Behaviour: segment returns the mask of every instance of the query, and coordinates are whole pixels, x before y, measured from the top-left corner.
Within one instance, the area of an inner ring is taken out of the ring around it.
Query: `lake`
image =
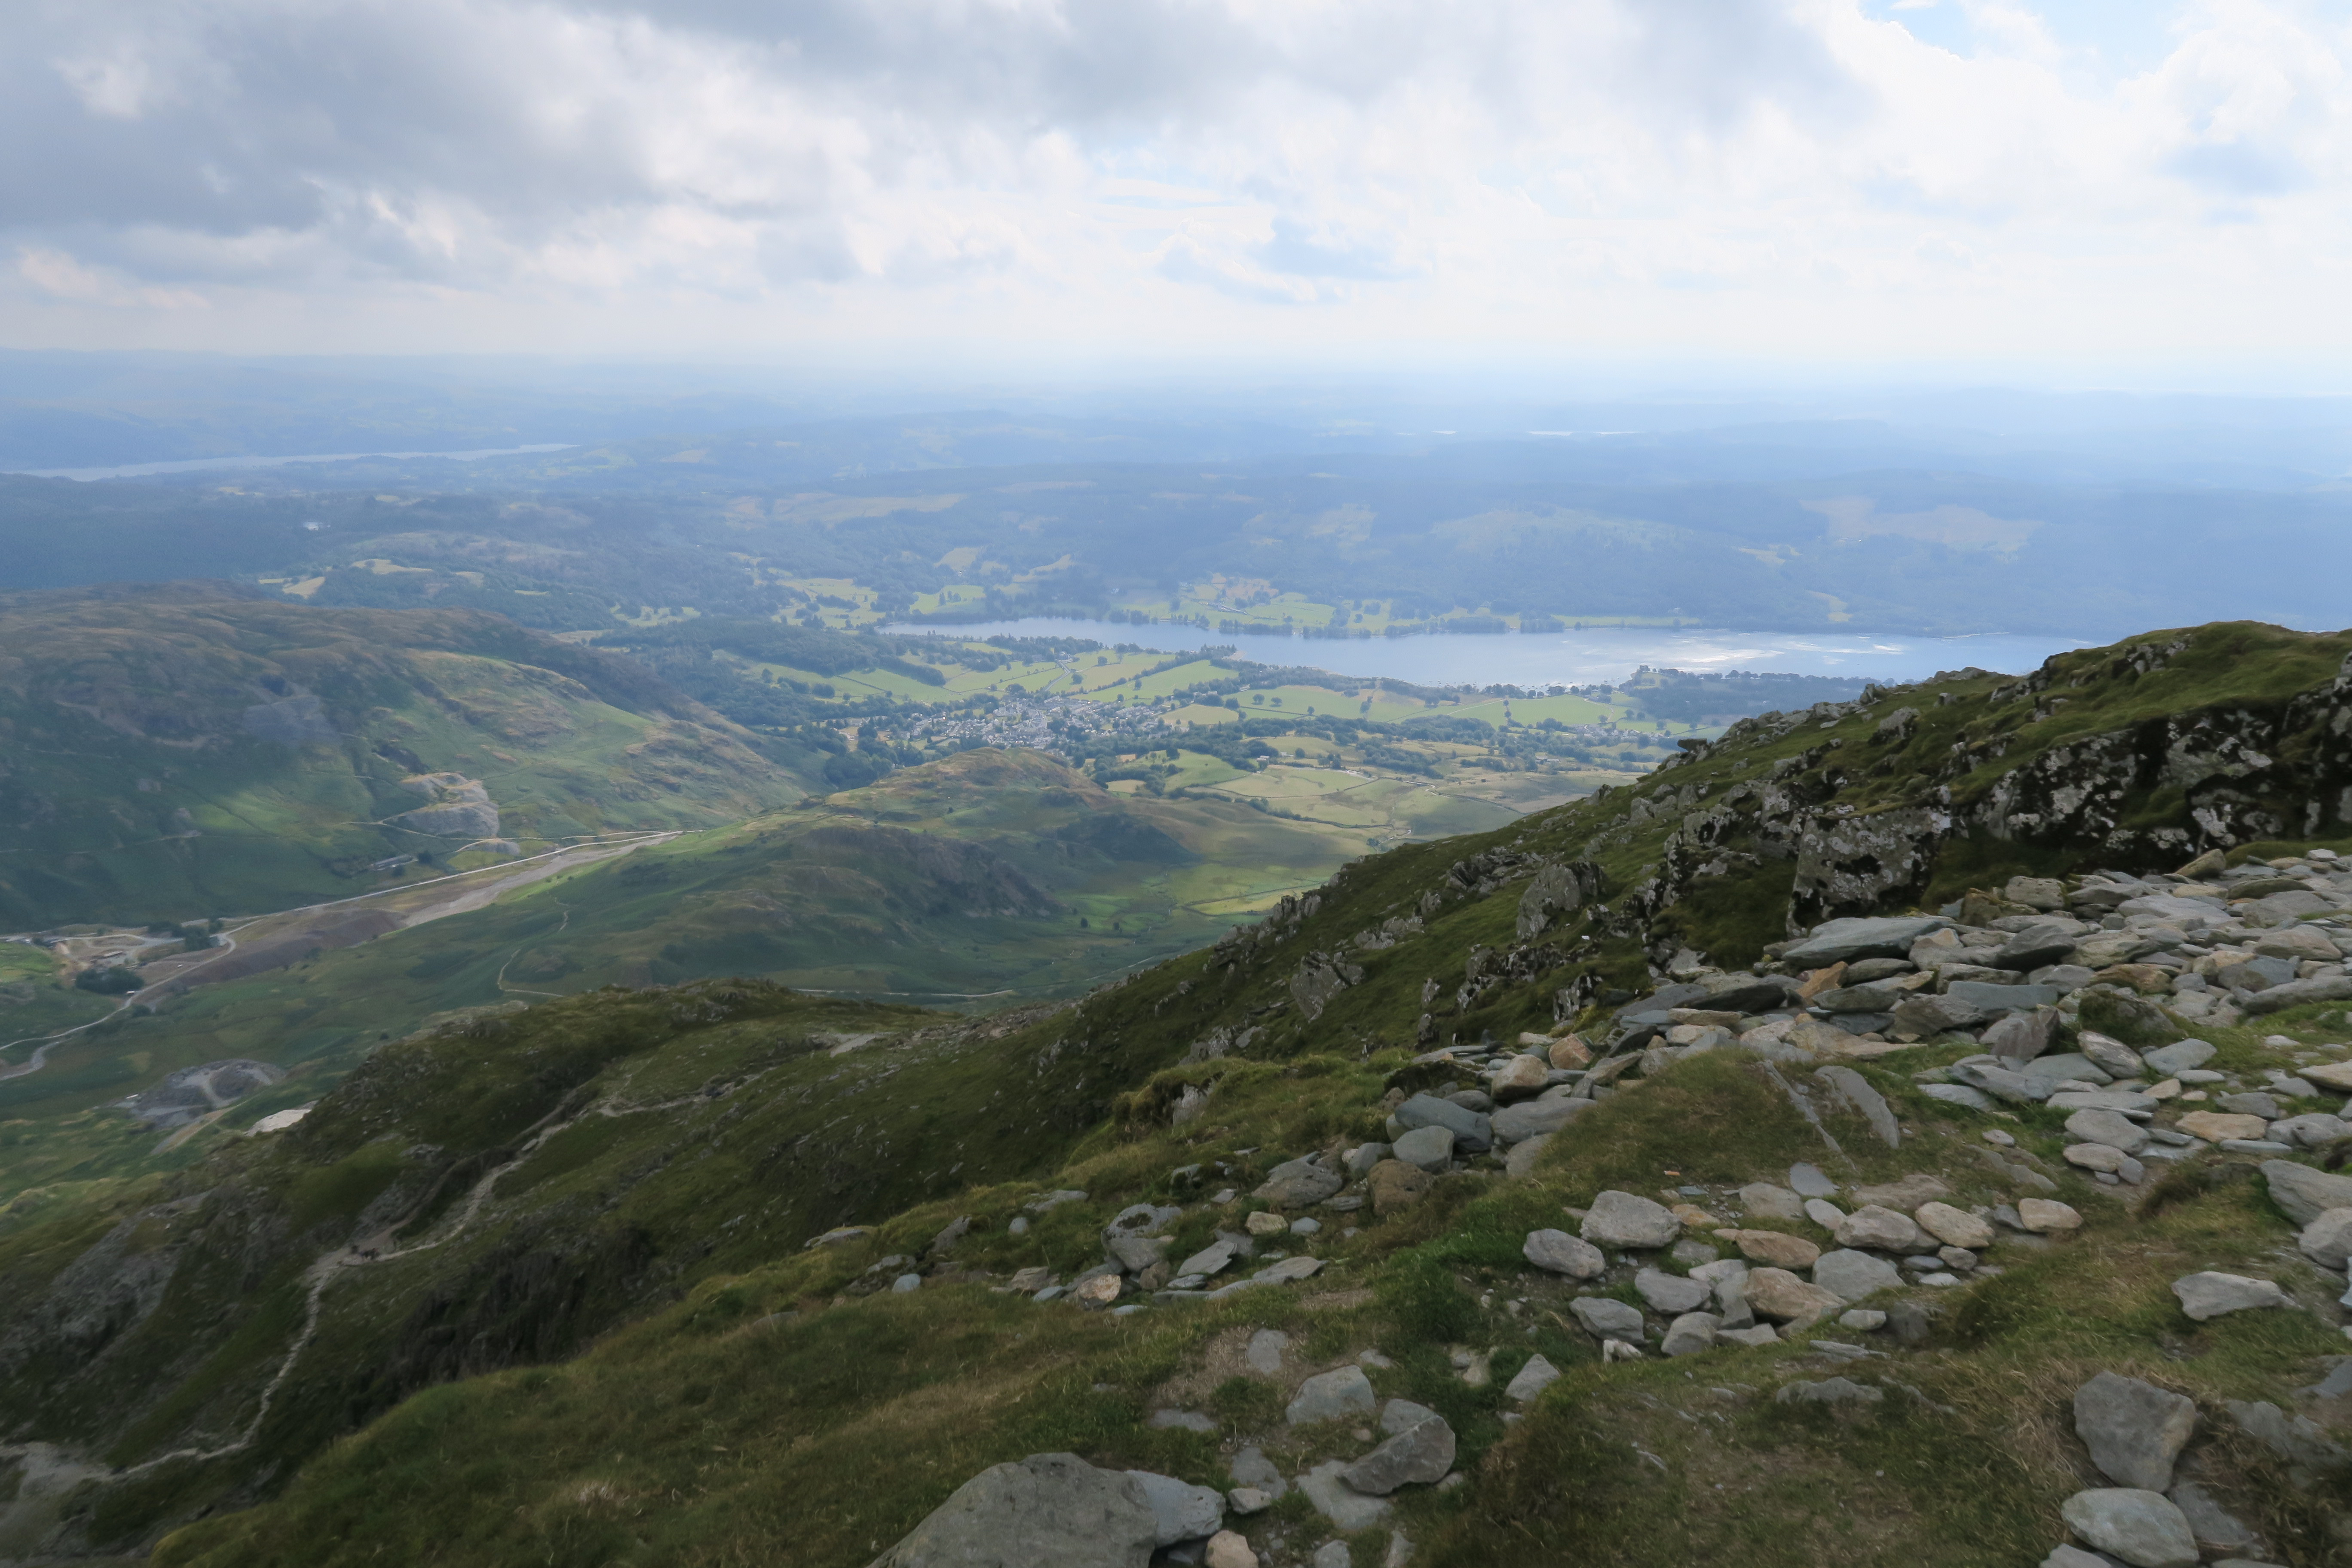
[[[1433,634],[1394,638],[1314,638],[1205,631],[1179,622],[1145,626],[1087,619],[1045,617],[960,625],[890,626],[885,630],[970,637],[1070,637],[1174,651],[1231,645],[1240,657],[1267,664],[1309,666],[1349,676],[1388,677],[1430,686],[1507,684],[1524,687],[1616,683],[1643,666],[1695,671],[1738,670],[1854,677],[1905,683],[1971,665],[2009,674],[2030,671],[2053,654],[2094,645],[2077,639],[1999,635],[1938,638],[1882,635],[1609,628],[1555,634]]]

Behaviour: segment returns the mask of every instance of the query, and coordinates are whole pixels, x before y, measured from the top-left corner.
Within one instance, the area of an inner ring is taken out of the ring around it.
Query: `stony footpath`
[[[1036,1267],[990,1283],[1048,1307],[1134,1316],[1328,1279],[1326,1248],[1412,1208],[1449,1174],[1540,1182],[1547,1151],[1577,1139],[1579,1119],[1710,1052],[1748,1053],[1820,1138],[1819,1154],[1742,1184],[1601,1191],[1523,1237],[1523,1283],[1500,1305],[1508,1321],[1570,1323],[1601,1363],[1717,1358],[1796,1346],[1804,1359],[1774,1365],[1776,1404],[1832,1409],[1928,1399],[1906,1381],[1904,1358],[1929,1342],[1944,1296],[2072,1242],[2085,1215],[2060,1196],[2062,1178],[2089,1179],[2128,1206],[2164,1173],[2249,1164],[2307,1268],[2291,1280],[2199,1268],[2171,1285],[2184,1323],[2269,1310],[2315,1313],[2352,1341],[2352,1179],[2312,1160],[2352,1149],[2352,1047],[2315,1047],[2275,1035],[2259,1071],[2215,1069],[2216,1046],[2190,1037],[2137,1049],[2085,1020],[2147,1037],[2202,1019],[2221,1028],[2276,1004],[2351,997],[2336,911],[2352,905],[2325,852],[2247,871],[2204,858],[2173,878],[2018,879],[1935,914],[1829,921],[1748,972],[1720,972],[1685,953],[1653,993],[1594,1011],[1583,1027],[1424,1053],[1395,1073],[1378,1105],[1387,1138],[1273,1157],[1247,1147],[1169,1173],[1167,1187],[1199,1198],[1120,1207],[1101,1228],[1102,1260],[1066,1279]],[[1284,1436],[1311,1430],[1310,1462],[1286,1475],[1252,1433],[1234,1437],[1223,1492],[1046,1454],[980,1475],[876,1568],[1016,1560],[1013,1538],[1034,1563],[1349,1563],[1350,1546],[1246,1525],[1294,1490],[1337,1537],[1379,1529],[1407,1488],[1459,1489],[1455,1433],[1435,1411],[1380,1389],[1394,1343],[1315,1371],[1286,1333],[1266,1328],[1224,1347],[1242,1373],[1282,1384]],[[2275,1456],[2300,1489],[2352,1505],[2352,1448],[2296,1405],[2352,1412],[2352,1353],[2298,1391],[2210,1408],[2144,1380],[2102,1371],[2074,1394],[2074,1427],[2088,1465],[2115,1485],[2076,1491],[2045,1568],[2263,1563],[2264,1542],[2196,1479],[2192,1440],[2217,1426]],[[1934,1110],[1979,1123],[1930,1157],[1962,1164],[1867,1183],[1832,1174],[1854,1132],[1900,1155],[1906,1116],[1856,1068],[1932,1053],[1947,1059],[1907,1074]],[[1538,1353],[1522,1363],[1502,1393],[1520,1411],[1543,1397],[1563,1371]],[[898,1255],[876,1263],[857,1289],[924,1288],[918,1259]],[[1462,1382],[1485,1385],[1495,1352],[1464,1345],[1451,1352]],[[1089,1194],[1057,1189],[1028,1200],[1012,1232]],[[960,1279],[952,1226],[926,1250],[933,1275]],[[1216,1434],[1211,1415],[1171,1404],[1150,1424]],[[2063,1123],[2054,1162],[2018,1111]],[[1392,1530],[1381,1554],[1385,1568],[1412,1561],[1411,1540]],[[1206,1221],[1212,1239],[1180,1249],[1174,1233]],[[1070,1520],[1067,1550],[1041,1527],[1038,1519]],[[1255,1160],[1263,1177],[1245,1189],[1227,1179]],[[1107,1528],[1132,1545],[1100,1553]],[[2336,1527],[2352,1547],[2352,1506]]]

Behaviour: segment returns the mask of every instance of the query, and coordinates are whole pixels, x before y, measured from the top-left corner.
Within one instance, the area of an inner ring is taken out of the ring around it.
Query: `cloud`
[[[500,346],[689,346],[955,337],[1265,347],[1411,340],[1774,353],[1969,353],[1987,344],[2127,353],[2197,300],[2202,348],[2340,353],[2339,280],[2303,261],[2249,289],[2250,257],[2330,257],[2352,243],[2348,29],[2295,0],[2194,0],[2178,10],[2162,59],[2124,75],[2048,5],[1965,0],[1967,56],[1922,44],[1881,0],[1714,0],[1703,9],[1638,0],[805,0],[789,8],[754,0],[30,0],[0,13],[0,134],[21,154],[0,163],[0,237],[21,254],[7,316],[23,341],[82,342],[93,309],[179,310],[197,298],[224,345],[474,346],[495,322]]]

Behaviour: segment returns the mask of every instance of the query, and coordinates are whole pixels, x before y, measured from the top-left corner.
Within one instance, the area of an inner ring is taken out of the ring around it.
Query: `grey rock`
[[[2000,1018],[2013,1013],[2052,1006],[2061,998],[2055,986],[2024,984],[2004,984],[1957,979],[1945,990],[1944,999],[1978,1008],[1986,1017]]]
[[[1433,1173],[1444,1172],[1452,1163],[1455,1139],[1452,1130],[1440,1124],[1413,1128],[1396,1140],[1392,1147],[1393,1158]]]
[[[1831,1066],[1818,1069],[1814,1077],[1828,1087],[1833,1098],[1861,1116],[1874,1136],[1891,1148],[1901,1145],[1900,1127],[1887,1101],[1859,1072],[1849,1067]]]
[[[1163,1547],[1181,1542],[1210,1536],[1223,1527],[1223,1497],[1216,1489],[1190,1484],[1174,1478],[1148,1471],[1129,1470],[1127,1474],[1142,1490],[1157,1519],[1157,1544]]]
[[[1839,1189],[1838,1184],[1817,1166],[1800,1163],[1790,1167],[1788,1185],[1802,1198],[1828,1198],[1835,1196]]]
[[[2308,1003],[2352,999],[2352,975],[2337,975],[2292,981],[2255,992],[2242,998],[2240,1005],[2249,1015],[2265,1015]]]
[[[1843,1248],[1824,1254],[1812,1267],[1812,1281],[1849,1303],[1858,1302],[1881,1290],[1900,1288],[1903,1279],[1895,1265],[1864,1252]]]
[[[2037,1008],[2029,1012],[2014,1012],[1998,1021],[1983,1033],[1979,1043],[2006,1065],[2016,1067],[2046,1054],[2054,1039],[2057,1016],[2054,1009]]]
[[[2123,1089],[2054,1090],[2044,1103],[2054,1109],[2069,1110],[2107,1110],[2127,1114],[2151,1112],[2162,1102],[2150,1096]]]
[[[1514,1143],[1506,1158],[1506,1173],[1513,1179],[1525,1179],[1532,1175],[1544,1149],[1550,1144],[1552,1134],[1539,1134]]]
[[[1523,1244],[1523,1256],[1538,1268],[1579,1279],[1596,1278],[1607,1270],[1606,1257],[1590,1243],[1559,1229],[1546,1229],[1529,1233]]]
[[[1115,1234],[1106,1243],[1105,1251],[1125,1272],[1139,1273],[1163,1260],[1169,1238]]]
[[[1907,956],[1911,944],[1931,932],[1948,928],[1953,922],[1940,916],[1921,917],[1865,917],[1834,920],[1814,927],[1810,936],[1782,952],[1782,961],[1793,970],[1812,969],[1861,958]]]
[[[1412,1096],[1397,1108],[1394,1119],[1408,1130],[1428,1126],[1443,1126],[1454,1132],[1457,1145],[1472,1152],[1484,1152],[1492,1147],[1491,1120],[1486,1115],[1467,1110],[1450,1101],[1423,1093]]]
[[[2122,1043],[2095,1031],[2084,1030],[2079,1034],[2077,1047],[2080,1053],[2116,1078],[2137,1078],[2146,1068],[2139,1054]]]
[[[2275,1098],[2268,1093],[2255,1091],[2232,1093],[2217,1096],[2212,1103],[2219,1109],[2229,1113],[2257,1116],[2267,1121],[2278,1118],[2281,1109]]]
[[[2326,1429],[2308,1417],[2288,1415],[2276,1405],[2264,1402],[2225,1401],[2225,1405],[2235,1421],[2249,1435],[2294,1465],[2328,1470],[2352,1463],[2352,1455],[2332,1439]]]
[[[2177,1279],[2171,1287],[2186,1315],[2200,1322],[2242,1310],[2292,1306],[2292,1300],[2275,1282],[2213,1271],[2203,1271]]]
[[[1346,1484],[1343,1476],[1349,1462],[1333,1458],[1297,1477],[1297,1486],[1321,1515],[1334,1526],[1350,1533],[1373,1527],[1385,1518],[1391,1507],[1385,1499],[1367,1496]]]
[[[1309,1568],[1352,1568],[1352,1560],[1349,1549],[1344,1542],[1329,1541],[1316,1549],[1309,1560]]]
[[[2081,932],[2078,923],[2070,921],[2064,923],[2032,924],[2014,933],[1987,959],[1991,965],[2016,971],[2026,971],[2061,963],[2072,954]]]
[[[1881,1403],[1885,1397],[1882,1389],[1841,1377],[1817,1381],[1796,1381],[1782,1385],[1774,1395],[1775,1403],[1832,1405]]]
[[[1370,1414],[1377,1406],[1377,1397],[1361,1367],[1350,1365],[1306,1379],[1285,1410],[1286,1421],[1294,1426],[1355,1415]]]
[[[1287,1493],[1289,1482],[1256,1445],[1241,1448],[1229,1464],[1229,1475],[1238,1485],[1252,1488],[1276,1500]]]
[[[1645,1268],[1637,1272],[1634,1281],[1635,1289],[1651,1309],[1665,1316],[1696,1310],[1712,1298],[1712,1289],[1706,1282]]]
[[[2266,1134],[2271,1141],[2286,1142],[2306,1149],[2316,1150],[2352,1136],[2352,1124],[2331,1113],[2313,1112],[2273,1121]]]
[[[2135,1379],[2103,1371],[2079,1387],[2074,1398],[2075,1429],[2098,1469],[2119,1486],[2163,1492],[2170,1488],[2174,1463],[2195,1430],[2198,1417],[2194,1401]]]
[[[1965,999],[1927,993],[1915,993],[1899,1004],[1890,1014],[1889,1027],[1905,1036],[1931,1037],[1953,1030],[1970,1029],[1984,1022],[1987,1016],[1982,1008]]]
[[[1769,1183],[1755,1183],[1740,1188],[1736,1194],[1747,1214],[1752,1216],[1794,1221],[1803,1216],[1803,1201],[1797,1193]]]
[[[1954,1065],[1948,1069],[1952,1077],[1997,1099],[2014,1103],[2039,1103],[2048,1099],[2051,1089],[2047,1081],[1994,1065],[1964,1061]]]
[[[1395,1434],[1341,1472],[1343,1480],[1357,1491],[1372,1496],[1387,1496],[1406,1484],[1434,1484],[1452,1468],[1457,1441],[1450,1426],[1433,1411],[1404,1400],[1391,1400],[1381,1413],[1383,1428]]]
[[[1910,1215],[1874,1204],[1855,1210],[1836,1228],[1835,1236],[1841,1247],[1906,1253],[1916,1250],[1926,1239],[1924,1234]]]
[[[1603,1191],[1596,1197],[1580,1227],[1584,1239],[1596,1245],[1636,1248],[1662,1248],[1672,1244],[1680,1236],[1681,1223],[1668,1210],[1655,1202],[1620,1191]]]
[[[2111,1076],[2086,1057],[2076,1053],[2062,1053],[2042,1058],[2023,1065],[2020,1069],[2029,1076],[2057,1085],[2060,1081],[2074,1080],[2097,1086],[2105,1086],[2114,1081]]]
[[[1722,1329],[1717,1331],[1716,1337],[1718,1344],[1727,1344],[1747,1348],[1756,1348],[1778,1342],[1780,1337],[1777,1329],[1769,1324],[1760,1324],[1742,1329]]]
[[[1514,1144],[1527,1140],[1555,1133],[1597,1102],[1589,1099],[1577,1099],[1565,1094],[1550,1099],[1549,1090],[1546,1097],[1515,1103],[1494,1114],[1491,1120],[1492,1137]]]
[[[1673,1320],[1661,1342],[1661,1352],[1664,1356],[1673,1357],[1696,1353],[1715,1347],[1717,1332],[1723,1327],[1723,1319],[1716,1314],[1701,1310],[1680,1313]]]
[[[1946,1083],[1929,1083],[1919,1086],[1920,1092],[1929,1098],[1974,1110],[1990,1110],[1992,1101],[1982,1090],[1964,1085]]]
[[[2118,1112],[2101,1110],[2081,1110],[2069,1115],[2064,1131],[2079,1142],[2102,1144],[2129,1154],[2137,1154],[2149,1143],[2149,1133],[2145,1128]]]
[[[1520,1403],[1530,1402],[1562,1373],[1546,1358],[1539,1354],[1531,1357],[1506,1386],[1505,1392],[1507,1397]]]
[[[2178,1506],[2158,1492],[2140,1489],[2119,1488],[2085,1490],[2068,1499],[2062,1506],[2061,1514],[2071,1531],[2093,1548],[2110,1554],[2137,1568],[2194,1568],[2200,1558],[2192,1531]]]
[[[870,1568],[1145,1568],[1160,1541],[1159,1519],[1142,1488],[1128,1473],[1098,1469],[1073,1454],[1045,1454],[989,1468],[968,1481],[898,1542],[876,1559]]]
[[[2304,1226],[2297,1239],[2298,1248],[2311,1260],[2331,1269],[2342,1271],[2352,1266],[2352,1206],[2324,1211]]]
[[[1391,1157],[1391,1145],[1376,1142],[1363,1144],[1348,1151],[1343,1159],[1343,1166],[1350,1179],[1360,1179],[1368,1175],[1372,1168],[1384,1159]]]
[[[2168,1495],[2182,1513],[2199,1547],[2205,1552],[2237,1554],[2262,1550],[2263,1543],[2254,1531],[2226,1511],[2206,1489],[2196,1483],[2184,1481],[2171,1488]]]
[[[1840,1326],[1859,1331],[1873,1331],[1884,1326],[1888,1317],[1884,1311],[1863,1309],[1852,1309],[1839,1316],[1837,1321]]]
[[[1107,1223],[1103,1234],[1106,1244],[1119,1236],[1142,1237],[1160,1234],[1181,1218],[1183,1211],[1180,1206],[1135,1204],[1122,1209]]]
[[[1208,1276],[1220,1272],[1230,1265],[1237,1254],[1237,1249],[1234,1243],[1221,1239],[1188,1258],[1175,1268],[1177,1276]]]
[[[1583,1327],[1596,1338],[1605,1340],[1614,1339],[1638,1344],[1644,1340],[1643,1320],[1640,1310],[1623,1302],[1599,1297],[1580,1297],[1570,1302],[1570,1310]]]
[[[2202,1040],[2190,1038],[2141,1053],[2142,1060],[2148,1070],[2166,1075],[2174,1075],[2185,1070],[2200,1068],[2217,1054],[2217,1047]]]
[[[2062,1543],[2054,1548],[2044,1559],[2039,1568],[2116,1568],[2117,1560],[2098,1552],[2089,1552],[2072,1545]]]
[[[1308,1207],[1337,1194],[1346,1182],[1339,1172],[1324,1167],[1310,1157],[1288,1162],[1276,1167],[1254,1195],[1279,1208],[1293,1209]]]
[[[1846,1218],[1845,1211],[1825,1198],[1808,1199],[1804,1207],[1805,1216],[1813,1223],[1833,1232]]]

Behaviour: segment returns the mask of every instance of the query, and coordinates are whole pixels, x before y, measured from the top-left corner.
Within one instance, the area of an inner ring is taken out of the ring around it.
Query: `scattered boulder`
[[[1512,1055],[1488,1079],[1488,1091],[1497,1103],[1506,1103],[1532,1097],[1543,1091],[1549,1085],[1549,1064],[1544,1057],[1530,1055]]]
[[[2265,1161],[2260,1167],[2271,1199],[2294,1224],[2306,1226],[2328,1209],[2352,1207],[2352,1176],[2332,1174],[2311,1166],[2283,1160]]]
[[[1968,1212],[1941,1202],[1931,1202],[1920,1205],[1914,1214],[1915,1222],[1930,1236],[1945,1245],[1979,1251],[1992,1245],[1996,1236],[1990,1224]]]
[[[1286,1408],[1285,1418],[1288,1425],[1299,1426],[1356,1415],[1370,1415],[1379,1401],[1361,1367],[1350,1365],[1306,1379]]]
[[[1406,1400],[1391,1399],[1381,1411],[1381,1429],[1392,1435],[1341,1473],[1341,1479],[1357,1491],[1372,1496],[1387,1496],[1407,1484],[1433,1484],[1451,1470],[1456,1449],[1455,1433],[1436,1412]]]
[[[1233,1531],[1220,1531],[1208,1541],[1204,1561],[1205,1568],[1259,1568],[1259,1563],[1245,1536]]]
[[[1641,1311],[1626,1303],[1607,1298],[1588,1296],[1578,1298],[1570,1303],[1570,1310],[1583,1327],[1597,1339],[1620,1341],[1638,1344],[1644,1339],[1644,1326]]]
[[[2045,1054],[2056,1038],[2056,1010],[2038,1007],[2029,1012],[2013,1012],[1989,1026],[1979,1037],[1980,1044],[2006,1065],[2013,1067],[2029,1062]]]
[[[1534,1399],[1547,1387],[1560,1377],[1560,1371],[1543,1356],[1539,1354],[1531,1357],[1505,1387],[1507,1396],[1518,1403],[1526,1403]]]
[[[1129,1473],[1098,1469],[1073,1454],[1045,1454],[990,1468],[969,1480],[898,1543],[874,1561],[869,1568],[1145,1568],[1160,1542],[1160,1521],[1141,1486]]]
[[[1376,1526],[1386,1517],[1391,1506],[1385,1499],[1368,1496],[1347,1485],[1342,1476],[1349,1462],[1337,1458],[1325,1461],[1297,1478],[1297,1486],[1319,1513],[1336,1528],[1350,1533]]]
[[[1837,1297],[1841,1304],[1858,1302],[1881,1290],[1900,1288],[1903,1279],[1895,1265],[1865,1252],[1845,1249],[1825,1254],[1813,1267],[1813,1283]]]
[[[2194,1537],[2179,1508],[2160,1493],[2140,1489],[2119,1488],[2085,1490],[2068,1499],[2060,1509],[2067,1527],[2089,1546],[2138,1568],[2194,1568],[2200,1558]]]
[[[1392,1159],[1433,1173],[1445,1170],[1452,1163],[1455,1139],[1451,1129],[1438,1124],[1412,1129],[1397,1139],[1391,1149]]]
[[[1577,1279],[1597,1278],[1607,1270],[1606,1256],[1590,1243],[1559,1229],[1544,1229],[1529,1233],[1523,1243],[1523,1256],[1538,1268]]]
[[[1781,960],[1792,970],[1803,971],[1863,958],[1907,956],[1912,944],[1929,933],[1948,928],[1952,922],[1942,916],[1864,917],[1833,920],[1814,927],[1810,936],[1782,952]]]
[[[2170,1489],[2175,1461],[2195,1430],[2199,1415],[2194,1401],[2135,1379],[2103,1371],[2081,1386],[2074,1399],[2075,1428],[2099,1471],[2121,1487],[2160,1492]]]
[[[2171,1287],[2186,1315],[2196,1321],[2202,1321],[2242,1310],[2292,1306],[2293,1300],[2275,1282],[2213,1271],[2203,1271],[2177,1279]]]
[[[2116,1111],[2091,1109],[2076,1110],[2069,1116],[2065,1124],[2065,1131],[2079,1142],[2104,1144],[2126,1154],[2137,1154],[2149,1142],[2149,1133],[2143,1126]]]
[[[1871,1203],[1848,1215],[1836,1229],[1835,1236],[1841,1247],[1905,1253],[1918,1252],[1926,1239],[1921,1228],[1908,1215]]]
[[[1680,1235],[1682,1224],[1670,1211],[1654,1201],[1619,1191],[1603,1191],[1597,1196],[1580,1226],[1583,1239],[1597,1245],[1642,1249],[1662,1248],[1671,1245]]]
[[[2116,1079],[2131,1079],[2139,1077],[2147,1067],[2139,1054],[2122,1043],[2096,1031],[2082,1030],[2078,1037],[2077,1050]]]
[[[1807,1327],[1827,1315],[1843,1310],[1847,1303],[1833,1292],[1781,1268],[1764,1268],[1751,1270],[1746,1278],[1743,1295],[1748,1306],[1757,1315],[1781,1320],[1793,1327]]]
[[[1717,1330],[1722,1326],[1723,1320],[1719,1315],[1703,1310],[1694,1310],[1678,1314],[1670,1324],[1661,1342],[1661,1353],[1668,1357],[1691,1354],[1713,1348]]]
[[[2141,1058],[2147,1069],[2168,1076],[2200,1068],[2216,1055],[2218,1048],[2206,1041],[2191,1038],[2142,1052]]]
[[[1732,1232],[1717,1232],[1718,1237],[1731,1241],[1748,1260],[1784,1269],[1794,1270],[1812,1268],[1821,1255],[1821,1247],[1806,1238],[1780,1232],[1761,1230],[1742,1230]]]
[[[2352,1206],[2324,1211],[2305,1225],[2298,1237],[2298,1247],[2306,1257],[2324,1267],[2341,1271],[2352,1266]]]
[[[2170,1489],[2168,1495],[2181,1510],[2200,1550],[2236,1560],[2236,1568],[2255,1568],[2243,1560],[2262,1550],[2262,1542],[2253,1531],[2227,1512],[2205,1489],[2192,1482],[2182,1482]]]
[[[1346,1183],[1342,1173],[1321,1165],[1313,1155],[1277,1165],[1255,1193],[1255,1196],[1280,1208],[1297,1209],[1308,1207],[1336,1194]]]
[[[1506,1173],[1513,1179],[1526,1179],[1532,1174],[1543,1151],[1551,1142],[1552,1134],[1538,1134],[1514,1143],[1506,1159]],[[1580,1104],[1593,1103],[1589,1101],[1577,1101]]]
[[[1505,1107],[1491,1117],[1491,1132],[1497,1141],[1512,1143],[1555,1133],[1582,1113],[1591,1109],[1597,1102],[1590,1099],[1576,1098],[1560,1089],[1554,1089],[1541,1098],[1525,1100]]]
[[[1645,1268],[1637,1272],[1634,1282],[1635,1290],[1653,1310],[1667,1316],[1694,1310],[1713,1298],[1712,1289],[1706,1282],[1672,1274],[1652,1268]]]
[[[2272,1121],[2265,1135],[2270,1141],[2288,1143],[2313,1150],[2325,1148],[2352,1136],[2352,1124],[2336,1115],[2322,1112],[2312,1112]]]
[[[2179,1131],[2207,1141],[2217,1142],[2226,1140],[2261,1140],[2267,1130],[2267,1121],[2261,1116],[2219,1111],[2198,1110],[2182,1115],[2176,1123]]]
[[[1396,1121],[1405,1130],[1432,1126],[1444,1126],[1454,1133],[1457,1145],[1470,1152],[1484,1152],[1492,1147],[1491,1120],[1488,1116],[1426,1093],[1419,1093],[1403,1101],[1394,1112]]]
[[[1139,1486],[1157,1520],[1159,1546],[1211,1536],[1223,1527],[1224,1498],[1216,1489],[1190,1484],[1172,1477],[1139,1470],[1125,1472]]]
[[[2070,1205],[2054,1200],[2030,1198],[2020,1200],[2017,1208],[2021,1229],[2040,1234],[2052,1234],[2079,1229],[2083,1223],[2081,1215]]]

